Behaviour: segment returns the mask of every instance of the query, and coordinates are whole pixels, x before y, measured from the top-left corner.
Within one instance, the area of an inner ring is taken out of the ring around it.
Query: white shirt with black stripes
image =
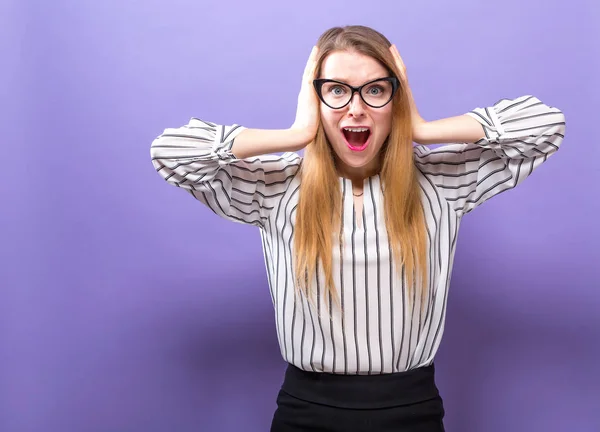
[[[300,181],[296,174],[303,158],[293,152],[240,159],[230,152],[233,141],[244,128],[237,125],[225,126],[193,118],[186,126],[167,129],[153,141],[151,148],[152,162],[159,175],[169,183],[186,190],[218,215],[235,222],[254,225],[260,230],[270,292],[274,307],[277,333],[283,359],[304,370],[345,374],[377,374],[403,371],[432,364],[443,334],[448,292],[459,226],[463,216],[497,194],[515,187],[558,150],[564,137],[565,119],[562,111],[546,105],[531,95],[514,99],[502,99],[492,106],[466,112],[484,126],[485,137],[476,143],[450,144],[434,148],[418,144],[413,147],[427,227],[428,265],[428,293],[424,309],[407,306],[404,271],[394,265],[383,219],[383,200],[380,178],[377,174],[364,180],[363,224],[357,225],[354,210],[351,180],[339,177],[343,200],[343,232],[345,249],[333,249],[333,277],[346,313],[343,318],[334,307],[321,313],[326,304],[322,298],[324,279],[321,269],[312,282],[319,299],[314,306],[294,295],[292,269],[295,211],[298,201]]]

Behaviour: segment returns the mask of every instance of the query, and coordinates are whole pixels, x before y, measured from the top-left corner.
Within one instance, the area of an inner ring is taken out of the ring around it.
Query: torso
[[[331,273],[339,307],[326,302],[333,299],[325,295],[327,285],[322,265],[318,265],[309,283],[313,295],[311,302],[297,295],[294,285],[294,275],[292,263],[295,220],[293,216],[298,202],[300,181],[297,177],[287,189],[269,222],[262,231],[265,259],[271,296],[275,309],[278,339],[283,359],[302,369],[334,373],[355,374],[382,373],[404,371],[430,364],[441,341],[451,264],[458,224],[458,215],[425,177],[419,177],[425,215],[428,223],[426,239],[428,282],[424,299],[416,289],[409,299],[406,288],[407,277],[402,266],[395,260],[385,223],[384,195],[380,176],[375,175],[353,185],[351,179],[340,177],[342,224],[339,234],[332,237]],[[414,306],[423,302],[424,308]]]

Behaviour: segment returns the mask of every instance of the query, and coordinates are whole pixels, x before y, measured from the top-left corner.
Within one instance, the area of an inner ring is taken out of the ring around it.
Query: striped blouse
[[[240,125],[225,126],[194,118],[184,127],[167,129],[153,141],[151,148],[152,162],[159,175],[169,183],[185,190],[219,216],[232,221],[256,226],[260,231],[270,293],[274,307],[277,335],[283,359],[304,370],[344,374],[377,374],[403,371],[432,364],[443,334],[448,292],[459,226],[463,216],[497,194],[515,187],[558,150],[564,137],[565,119],[562,111],[546,105],[534,96],[524,96],[514,99],[502,99],[492,106],[466,112],[484,126],[485,137],[476,143],[453,144],[432,148],[422,145],[413,145],[427,227],[428,265],[429,284],[423,308],[419,307],[420,298],[408,302],[405,272],[394,265],[383,218],[383,200],[380,177],[376,175],[364,180],[363,225],[356,224],[350,179],[339,177],[343,202],[343,232],[345,248],[333,247],[333,276],[345,313],[342,317],[336,307],[323,310],[324,276],[321,267],[311,283],[319,298],[312,304],[294,294],[292,253],[293,249],[295,212],[298,202],[300,179],[296,174],[303,158],[292,152],[239,159],[230,151],[234,140],[243,129]]]

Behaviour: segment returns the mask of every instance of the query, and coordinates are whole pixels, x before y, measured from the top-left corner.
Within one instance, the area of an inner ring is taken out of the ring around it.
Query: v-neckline
[[[353,217],[356,222],[357,227],[362,229],[364,221],[364,193],[358,197],[353,195],[352,199],[353,201]],[[357,204],[358,201],[358,206]]]
[[[363,179],[362,209],[359,209],[360,213],[360,224],[357,215],[357,211],[353,193],[352,180],[344,177],[339,177],[342,192],[343,206],[343,221],[346,233],[348,228],[351,228],[350,232],[363,232],[367,229],[369,225],[374,225],[372,219],[381,217],[378,210],[374,208],[380,200],[379,194],[380,192],[380,178],[377,173],[376,175]]]

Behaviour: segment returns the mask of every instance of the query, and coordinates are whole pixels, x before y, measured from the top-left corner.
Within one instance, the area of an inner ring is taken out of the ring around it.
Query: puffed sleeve
[[[240,159],[230,152],[235,139],[244,128],[238,125],[225,126],[203,120],[192,118],[187,125],[176,128],[168,128],[151,143],[151,160],[158,174],[170,184],[188,191],[193,197],[207,206],[216,214],[232,221],[262,227],[273,208],[286,191],[289,184],[298,171],[301,161],[300,155],[292,152],[287,152],[280,155],[264,155]]]
[[[515,187],[528,177],[551,156],[557,152],[564,138],[566,124],[564,115],[559,109],[546,105],[534,96],[527,95],[514,99],[502,99],[492,106],[483,108],[476,108],[466,114],[478,121],[483,127],[485,137],[475,143],[451,144],[432,149],[423,145],[416,145],[414,154],[416,165],[421,172],[433,182],[443,196],[460,215],[466,214],[492,197]]]

